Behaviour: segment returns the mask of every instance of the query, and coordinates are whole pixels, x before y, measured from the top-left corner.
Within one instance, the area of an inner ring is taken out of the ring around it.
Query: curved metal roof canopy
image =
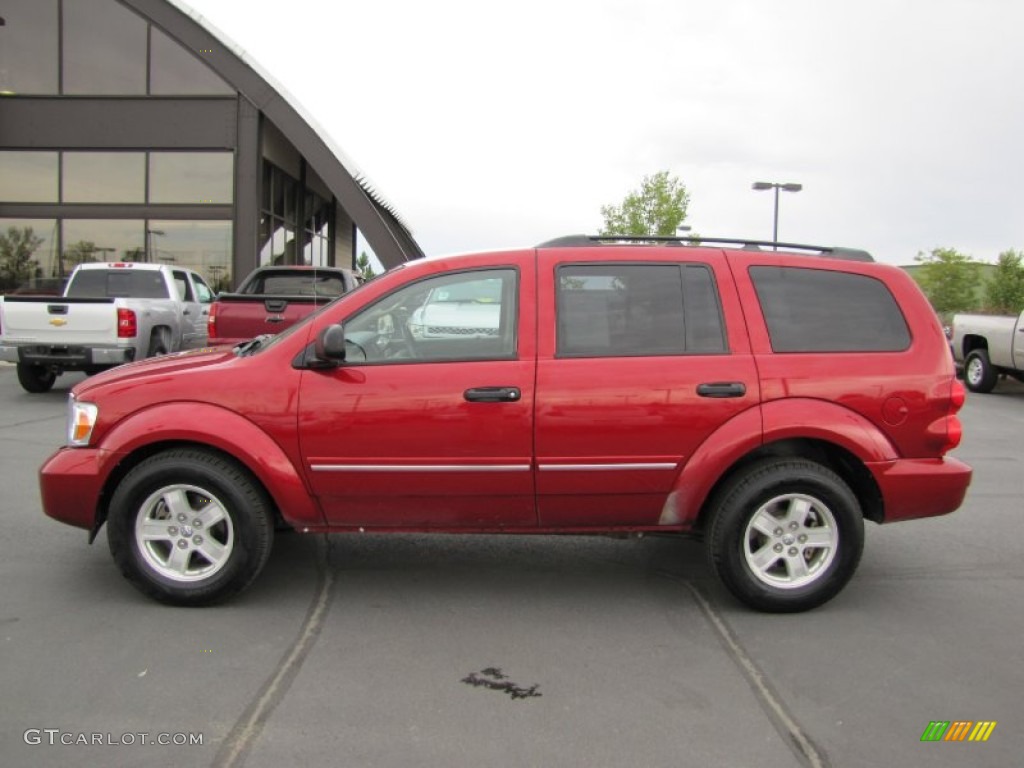
[[[181,44],[193,51],[210,51],[202,60],[267,117],[296,148],[325,183],[354,222],[384,266],[389,267],[425,255],[393,207],[377,192],[367,179],[286,91],[277,84],[239,47],[226,38],[198,13],[178,0],[119,0],[148,19]]]

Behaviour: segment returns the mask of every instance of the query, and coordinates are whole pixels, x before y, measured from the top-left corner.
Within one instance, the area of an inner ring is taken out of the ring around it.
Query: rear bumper
[[[84,448],[61,448],[47,459],[39,471],[39,479],[43,510],[47,516],[70,525],[87,529],[94,528],[100,506],[100,500],[110,461],[113,457],[108,451]]]
[[[93,347],[70,345],[29,344],[25,345],[0,345],[0,360],[8,362],[41,365],[53,365],[68,369],[74,369],[98,365],[107,366],[118,365],[133,361],[136,356],[136,348],[127,346],[105,347]]]
[[[884,523],[942,515],[955,511],[962,505],[972,477],[972,467],[954,458],[946,457],[939,459],[906,459],[868,465],[880,488],[884,502]]]

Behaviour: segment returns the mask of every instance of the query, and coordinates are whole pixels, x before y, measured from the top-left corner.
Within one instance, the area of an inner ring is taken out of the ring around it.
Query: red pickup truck
[[[915,283],[900,269],[871,262],[864,252],[824,249],[811,255],[743,246],[570,237],[530,249],[418,261],[394,269],[274,338],[123,366],[78,384],[70,394],[68,441],[40,470],[45,514],[95,534],[105,521],[112,555],[126,577],[145,593],[165,602],[190,605],[220,600],[246,587],[264,567],[277,524],[308,532],[402,531],[609,534],[653,532],[703,537],[711,566],[738,599],[762,611],[799,611],[832,599],[850,579],[862,555],[864,520],[884,523],[951,513],[962,503],[972,470],[948,454],[961,440],[958,412],[965,399],[939,321]]]
[[[237,344],[264,334],[276,334],[295,324],[318,308],[358,286],[359,280],[352,270],[330,267],[292,266],[259,267],[248,275],[236,293],[220,293],[211,305],[207,323],[209,345]]]

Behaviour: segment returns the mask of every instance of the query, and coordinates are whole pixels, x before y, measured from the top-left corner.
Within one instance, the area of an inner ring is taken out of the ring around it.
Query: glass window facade
[[[333,207],[330,201],[324,199],[314,192],[307,191],[305,196],[303,237],[302,246],[302,264],[316,266],[325,266],[329,264],[330,252],[330,224],[333,213]]]
[[[262,178],[262,193],[260,227],[260,265],[296,264],[296,232],[298,228],[296,218],[296,199],[297,181],[275,165],[264,160]]]
[[[129,9],[114,0],[1,0],[0,15],[6,23],[0,27],[0,94],[139,95],[235,95],[235,90],[203,63],[200,52],[185,48]]]
[[[145,154],[140,152],[63,152],[62,201],[74,203],[145,203]]]
[[[63,286],[55,277],[57,239],[57,221],[53,219],[28,219],[0,218],[0,292],[7,293],[18,291],[29,293],[59,293]]]
[[[0,95],[16,108],[6,112],[0,99],[0,277],[0,292],[16,289],[27,281],[51,289],[79,263],[91,261],[154,261],[191,267],[203,274],[214,290],[228,290],[258,263],[333,265],[335,249],[354,249],[354,242],[335,245],[335,230],[354,238],[354,227],[300,151],[254,105],[237,100],[237,90],[210,67],[226,51],[192,49],[178,41],[191,38],[192,20],[160,21],[117,0],[0,0]],[[147,125],[156,125],[168,100],[147,97],[191,97],[187,103],[190,114],[220,116],[208,125],[223,125],[225,114],[240,115],[234,132],[186,131],[148,142]],[[268,153],[265,134],[274,133],[278,154]],[[9,114],[15,117],[17,132],[3,131]],[[38,114],[51,115],[46,124],[28,125],[25,120],[39,120]],[[85,119],[90,127],[80,131],[76,122]]]
[[[146,94],[147,50],[147,25],[144,20],[113,0],[76,0],[63,3],[63,94],[118,95],[142,95]]]
[[[150,220],[148,229],[152,261],[190,268],[197,271],[205,277],[215,292],[229,290],[232,280],[232,253],[233,231],[231,221],[213,220],[206,221]]]
[[[41,152],[0,151],[0,202],[37,203],[111,203],[134,204],[150,203],[191,204],[230,204],[233,200],[234,157],[232,152]],[[149,194],[146,188],[146,163],[147,153],[149,157]],[[293,203],[290,216],[295,216]]]
[[[261,211],[259,236],[260,266],[287,264],[302,264],[316,266],[331,265],[331,240],[333,228],[334,204],[309,188],[303,189],[303,184],[264,158],[261,189]]]
[[[194,55],[153,26],[151,30],[150,51],[150,95],[234,95],[234,90]]]
[[[150,190],[149,203],[227,204],[233,202],[233,154],[229,152],[151,152],[149,160]]]
[[[57,202],[59,192],[58,152],[36,152],[0,151],[0,201],[5,202],[40,203]]]
[[[137,219],[66,219],[61,222],[62,246],[58,275],[68,274],[78,263],[125,261],[146,261],[145,233],[145,221]]]
[[[58,0],[4,0],[0,7],[0,14],[6,23],[0,27],[0,94],[54,94],[58,92]]]

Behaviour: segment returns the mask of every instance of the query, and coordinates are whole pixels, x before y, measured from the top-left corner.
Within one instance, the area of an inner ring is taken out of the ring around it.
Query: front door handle
[[[717,382],[713,383],[706,383],[698,385],[696,391],[699,397],[716,398],[730,398],[741,397],[746,394],[746,389],[745,384],[738,382]]]
[[[521,391],[516,387],[506,387],[480,387],[468,389],[464,392],[464,400],[471,402],[518,402],[521,398]]]

